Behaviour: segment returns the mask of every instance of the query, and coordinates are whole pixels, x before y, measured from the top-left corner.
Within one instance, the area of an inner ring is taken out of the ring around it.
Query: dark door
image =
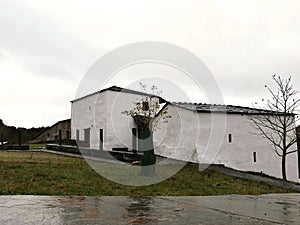
[[[84,143],[85,147],[89,148],[90,146],[90,128],[86,128],[88,129],[84,129]]]

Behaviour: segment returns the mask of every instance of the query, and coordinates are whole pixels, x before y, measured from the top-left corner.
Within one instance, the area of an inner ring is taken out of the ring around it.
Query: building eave
[[[260,115],[281,116],[296,116],[296,114],[291,113],[287,113],[272,111],[271,110],[257,109],[248,107],[229,105],[208,104],[197,103],[177,102],[173,102],[172,104],[177,107],[184,108],[199,113],[218,113],[218,114],[222,113],[229,114],[250,115]]]
[[[86,98],[103,92],[108,91],[122,92],[131,94],[135,94],[145,96],[150,96],[159,98],[161,104],[162,103],[167,102],[166,100],[161,97],[160,96],[146,93],[133,90],[119,87],[117,86],[111,86],[111,87],[100,90],[90,94],[84,96],[71,101],[69,102],[73,103],[75,102]]]

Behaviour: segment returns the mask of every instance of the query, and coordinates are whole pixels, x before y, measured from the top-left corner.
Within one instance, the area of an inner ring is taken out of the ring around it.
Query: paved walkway
[[[61,225],[98,224],[169,224],[177,225],[186,224],[192,225],[195,224],[201,224],[206,225],[231,224],[235,225],[240,224],[246,225],[251,224],[261,225],[268,224],[299,224],[300,218],[300,194],[272,194],[274,195],[246,196],[233,195],[227,196],[193,197],[111,197],[76,197],[42,196],[0,196],[0,224],[6,225],[49,224]]]
[[[45,152],[49,153],[62,155],[67,156],[78,158],[82,158],[90,160],[101,161],[109,163],[118,164],[125,164],[125,162],[122,162],[115,159],[111,156],[113,158],[111,159],[102,158],[90,156],[85,156],[83,157],[82,155],[70,153],[63,152],[51,150],[44,149],[42,150],[38,149],[36,150],[30,150],[28,151],[39,152]]]

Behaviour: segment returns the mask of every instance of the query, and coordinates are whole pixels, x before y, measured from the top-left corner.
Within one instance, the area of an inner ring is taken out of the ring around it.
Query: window
[[[228,134],[228,142],[231,143],[232,141],[232,134]]]
[[[99,149],[102,150],[103,150],[103,129],[100,129],[99,132]]]
[[[143,111],[148,111],[149,109],[149,103],[145,101],[142,103]]]
[[[255,163],[257,161],[256,156],[256,152],[253,152],[253,159]]]
[[[82,147],[86,147],[89,148],[90,146],[90,128],[86,128],[88,129],[84,129],[84,146]]]

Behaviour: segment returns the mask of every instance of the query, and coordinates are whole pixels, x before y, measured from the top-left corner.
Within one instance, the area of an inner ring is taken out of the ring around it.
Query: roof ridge
[[[227,113],[246,114],[261,114],[280,115],[284,115],[284,113],[284,112],[270,110],[268,109],[264,109],[256,108],[252,107],[231,105],[222,104],[218,104],[198,103],[178,102],[173,102],[174,105],[177,105],[183,107],[187,109],[192,110],[192,106],[194,111],[195,109],[199,112],[223,112]],[[296,115],[292,113],[291,113],[286,113],[285,115]]]
[[[74,102],[80,100],[93,95],[98,94],[102,92],[109,91],[107,90],[111,91],[122,92],[136,94],[147,96],[151,96],[159,98],[162,102],[169,102],[163,98],[162,97],[157,95],[151,94],[145,92],[137,91],[132,89],[124,88],[114,85],[109,87],[108,87],[92,93],[87,95],[83,96],[71,101],[72,104]]]

